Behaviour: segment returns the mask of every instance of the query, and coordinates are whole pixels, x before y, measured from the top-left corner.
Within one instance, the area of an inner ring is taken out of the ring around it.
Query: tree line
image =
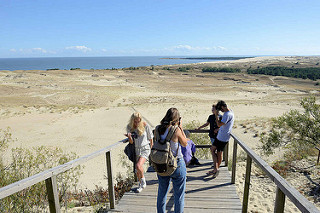
[[[247,71],[248,74],[260,74],[276,76],[282,76],[298,78],[315,80],[320,79],[320,68],[315,67],[303,68],[293,68],[277,66],[278,67],[274,67],[268,66],[270,67],[266,67],[254,69],[249,68]]]
[[[202,72],[219,72],[232,73],[236,73],[242,71],[238,68],[234,68],[224,67],[218,68],[220,67],[206,67],[202,69]]]

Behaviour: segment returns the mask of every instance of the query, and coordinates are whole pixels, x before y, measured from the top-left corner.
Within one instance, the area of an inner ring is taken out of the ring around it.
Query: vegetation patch
[[[217,72],[230,73],[238,73],[242,71],[238,68],[222,67],[221,68],[217,67],[204,67],[206,68],[202,68],[202,72],[215,72],[213,73]]]
[[[320,68],[318,67],[299,68],[275,66],[276,67],[270,66],[254,69],[249,68],[247,71],[248,74],[259,74],[277,76],[282,76],[298,78],[315,80],[320,79]]]

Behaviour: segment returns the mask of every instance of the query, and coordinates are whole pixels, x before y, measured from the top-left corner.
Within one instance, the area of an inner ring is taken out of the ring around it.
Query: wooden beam
[[[285,202],[285,195],[278,186],[276,192],[276,198],[275,202],[274,213],[282,213],[284,212]]]
[[[245,183],[244,187],[243,202],[242,207],[243,205],[242,212],[243,213],[247,213],[248,209],[249,194],[250,184],[251,171],[252,159],[249,155],[247,155],[246,170]]]
[[[110,208],[113,209],[115,208],[115,197],[114,188],[112,172],[111,155],[110,151],[106,152],[106,158],[108,181],[108,190],[109,194]]]
[[[58,193],[57,187],[56,176],[53,176],[45,180],[47,191],[49,207],[50,213],[60,213],[60,207]]]
[[[236,171],[237,155],[237,142],[238,141],[234,140],[233,153],[232,169],[231,182],[233,184],[235,183]]]

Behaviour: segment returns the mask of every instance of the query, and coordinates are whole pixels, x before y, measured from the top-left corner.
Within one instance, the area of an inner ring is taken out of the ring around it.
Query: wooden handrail
[[[113,180],[111,171],[111,162],[110,151],[120,145],[127,141],[127,138],[92,153],[71,161],[66,163],[47,170],[29,177],[11,184],[4,187],[0,188],[0,199],[2,199],[25,189],[42,181],[46,181],[47,190],[50,208],[50,212],[60,212],[60,209],[56,209],[59,204],[56,198],[57,197],[56,190],[56,176],[66,171],[86,162],[103,154],[106,154],[106,159],[108,174],[108,179],[110,202],[110,207],[114,209],[114,198],[113,185]]]
[[[115,207],[115,201],[113,187],[113,182],[111,164],[111,158],[110,151],[116,147],[127,141],[127,138],[111,145],[92,153],[74,160],[58,166],[24,179],[1,188],[0,189],[0,199],[4,198],[29,187],[42,181],[46,181],[50,212],[60,212],[57,196],[56,181],[56,176],[64,172],[88,161],[103,154],[106,154],[106,160],[108,176],[108,185],[110,205],[112,209]],[[277,186],[274,212],[283,212],[285,196],[287,196],[301,212],[320,213],[320,211],[310,202],[294,188],[272,168],[234,134],[230,134],[234,141],[233,152],[232,175],[231,183],[235,183],[236,172],[237,144],[247,153],[247,166],[244,197],[243,202],[243,212],[247,212],[248,202],[251,169],[251,164],[252,160],[260,167]],[[191,133],[208,133],[210,130],[187,130]],[[201,148],[207,148],[211,145],[202,145]],[[225,149],[229,149],[227,145]]]
[[[230,134],[234,140],[234,143],[239,144],[246,153],[247,153],[248,157],[252,159],[268,176],[277,186],[277,194],[275,204],[274,212],[284,212],[284,196],[287,196],[301,212],[319,213],[320,211],[300,193],[293,187],[262,159],[252,150],[236,136],[234,134]],[[232,176],[236,176],[233,173]],[[243,194],[248,193],[247,191]]]
[[[237,152],[237,145],[239,144],[242,149],[247,153],[246,178],[244,188],[243,208],[243,212],[247,212],[248,204],[248,199],[250,186],[251,164],[252,160],[260,167],[277,186],[274,212],[283,212],[285,203],[285,195],[289,198],[301,212],[319,213],[320,211],[300,193],[293,187],[283,178],[271,167],[263,160],[251,149],[235,135],[231,133],[231,137],[234,139],[233,154],[232,168],[231,183],[235,183],[236,172]],[[205,130],[187,130],[191,133],[209,133],[209,130]],[[203,148],[209,145],[199,145]],[[225,151],[228,151],[228,146],[226,146]],[[320,156],[320,148],[316,147],[319,151]]]

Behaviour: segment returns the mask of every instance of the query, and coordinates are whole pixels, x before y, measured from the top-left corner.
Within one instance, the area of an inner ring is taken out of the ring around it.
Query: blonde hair
[[[138,135],[140,136],[144,133],[145,129],[145,126],[143,120],[142,122],[142,117],[140,113],[138,112],[136,112],[132,114],[129,120],[129,122],[127,126],[127,129],[131,131],[130,132],[137,130]],[[134,125],[134,121],[137,117],[138,119],[139,117],[140,121],[136,127]]]

